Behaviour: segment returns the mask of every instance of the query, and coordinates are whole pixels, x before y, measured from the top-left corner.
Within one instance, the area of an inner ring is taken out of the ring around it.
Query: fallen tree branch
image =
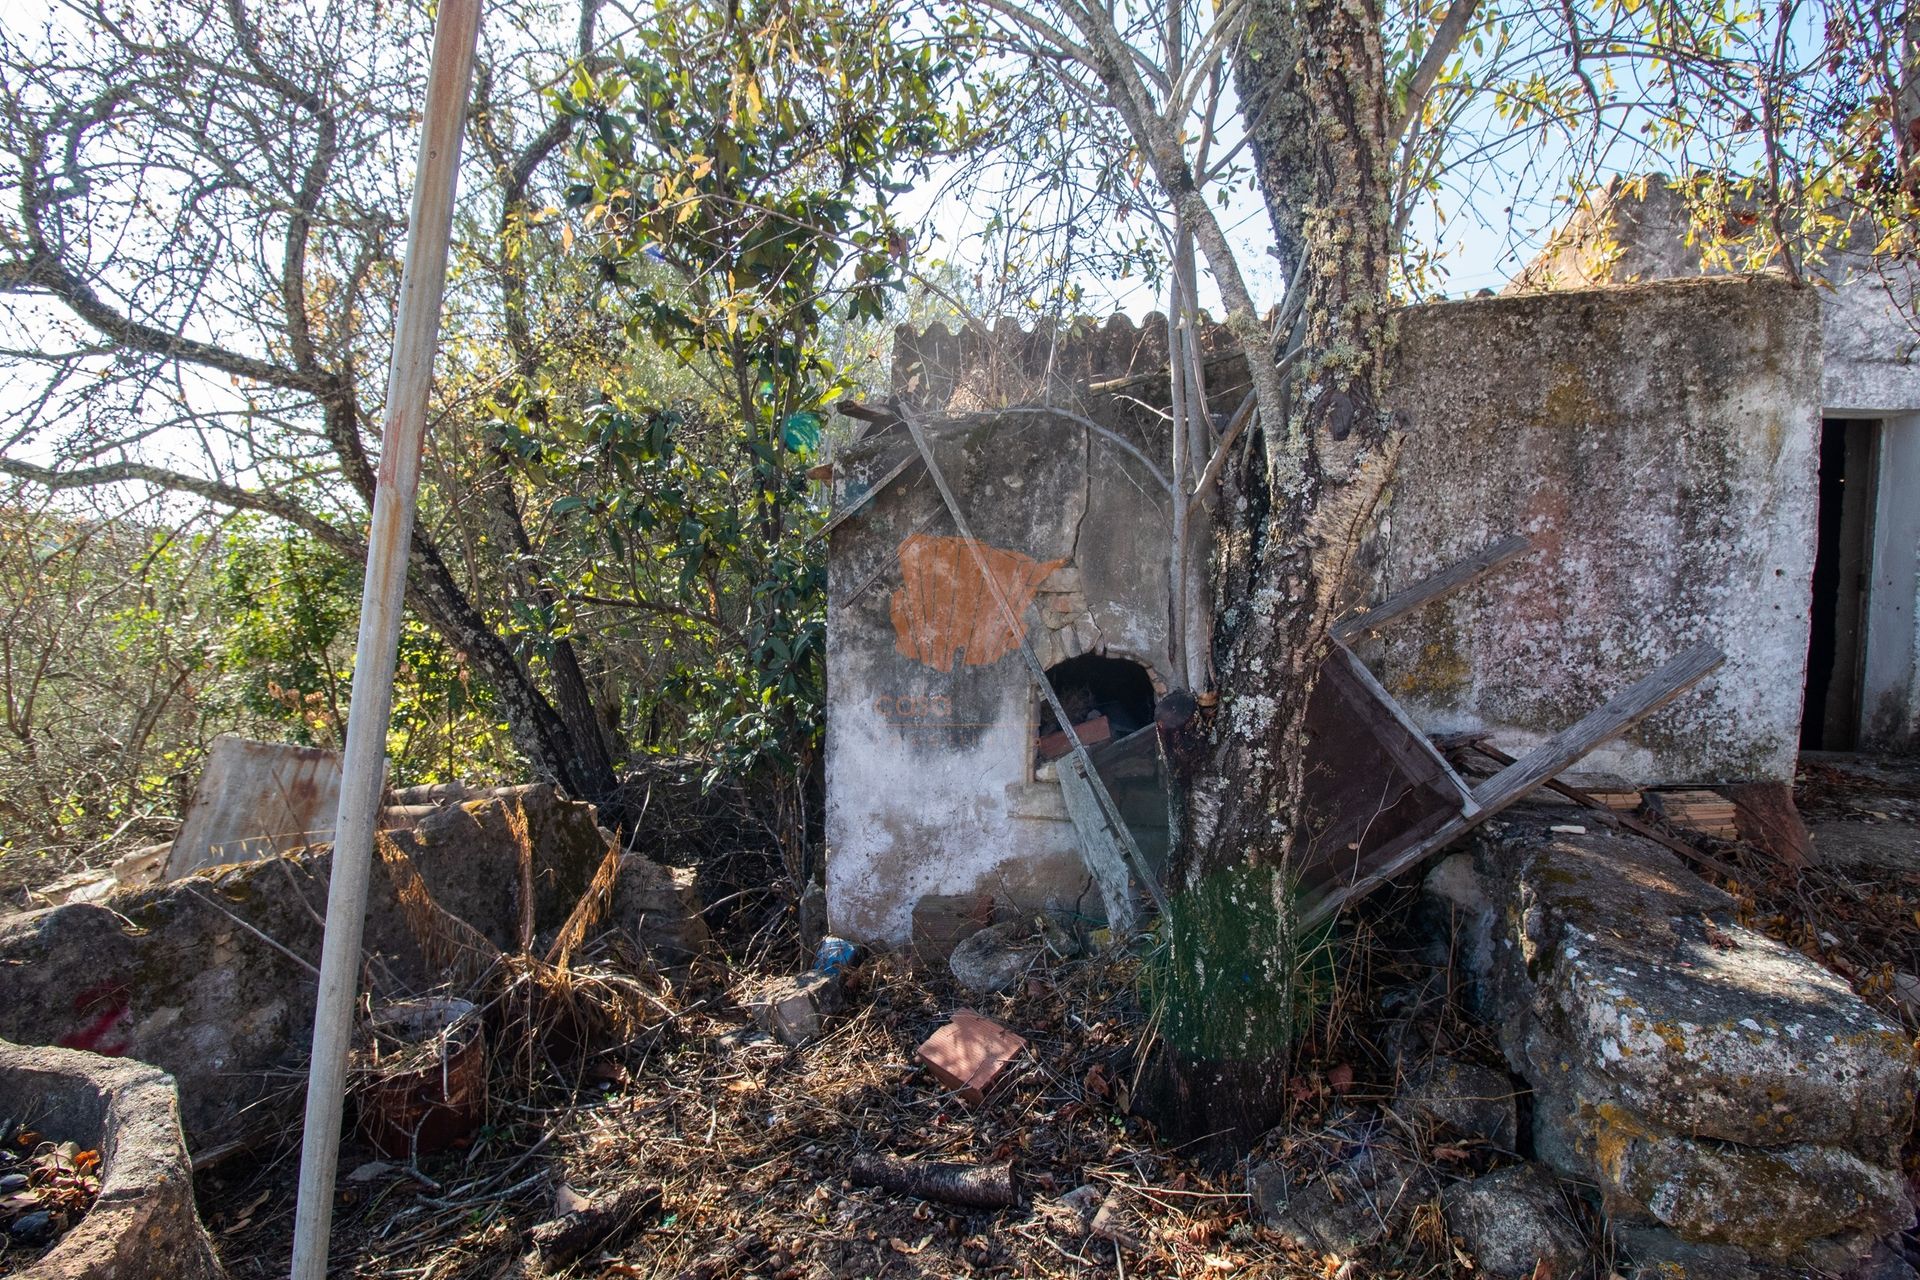
[[[993,1165],[973,1165],[944,1162],[912,1161],[879,1154],[857,1156],[849,1172],[855,1182],[925,1199],[974,1208],[1002,1208],[1011,1206],[1015,1199],[1010,1162]]]
[[[629,1228],[638,1218],[657,1212],[662,1202],[662,1189],[658,1185],[636,1184],[574,1212],[536,1225],[529,1230],[529,1240],[533,1254],[541,1266],[550,1271],[562,1268]]]

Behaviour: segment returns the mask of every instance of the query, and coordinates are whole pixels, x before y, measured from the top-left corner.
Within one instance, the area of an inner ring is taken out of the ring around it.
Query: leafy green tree
[[[851,389],[856,371],[833,359],[837,328],[880,321],[904,277],[911,231],[892,216],[891,199],[954,138],[942,99],[956,77],[945,31],[914,35],[894,5],[833,0],[767,0],[723,9],[659,4],[622,56],[584,64],[556,96],[561,117],[579,121],[576,181],[566,190],[566,244],[600,263],[630,343],[669,354],[674,364],[603,379],[597,402],[560,407],[547,386],[521,380],[492,401],[506,450],[562,493],[547,514],[577,536],[569,569],[555,575],[553,602],[589,602],[608,615],[634,609],[681,640],[705,634],[702,660],[676,663],[653,697],[650,726],[663,702],[686,707],[685,730],[720,742],[738,763],[766,754],[788,766],[812,746],[819,728],[825,566],[810,538],[820,517],[805,470],[819,450],[831,404]]]
[[[627,31],[604,31],[601,0],[502,11],[482,41],[408,604],[471,700],[506,726],[530,769],[620,813],[619,764],[632,739],[665,750],[720,736],[745,758],[805,746],[817,706],[820,574],[804,468],[843,376],[822,353],[828,316],[873,316],[905,250],[885,212],[893,172],[939,138],[940,30],[912,39],[885,6],[657,6]],[[154,488],[291,527],[349,567],[361,561],[407,185],[394,160],[409,153],[427,16],[412,6],[257,11],[236,0],[118,6],[62,0],[42,28],[12,27],[0,39],[0,317],[20,408],[0,446],[0,470],[53,493]],[[298,698],[296,733],[327,734],[338,724],[339,654],[322,648],[317,614],[282,638]],[[259,609],[319,607],[331,591],[278,597],[259,585]],[[656,422],[671,422],[671,447],[646,443]],[[317,561],[294,576],[320,585]]]

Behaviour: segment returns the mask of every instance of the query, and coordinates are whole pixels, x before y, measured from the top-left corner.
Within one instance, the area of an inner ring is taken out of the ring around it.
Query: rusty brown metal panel
[[[1322,669],[1307,709],[1307,729],[1314,751],[1306,786],[1306,836],[1300,873],[1301,888],[1313,898],[1359,881],[1399,852],[1433,833],[1462,813],[1464,797],[1446,765],[1392,707],[1390,698],[1362,674],[1358,664],[1337,643]]]
[[[332,841],[341,780],[341,757],[336,751],[264,742],[224,734],[213,742],[200,780],[168,857],[166,879],[175,879],[205,867],[260,859],[320,841]]]

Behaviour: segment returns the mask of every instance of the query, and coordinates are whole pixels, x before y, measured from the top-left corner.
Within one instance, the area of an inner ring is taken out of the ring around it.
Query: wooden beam
[[[1421,759],[1449,784],[1460,800],[1464,811],[1469,817],[1475,810],[1470,787],[1395,698],[1391,695],[1366,666],[1342,641],[1336,639],[1333,644],[1336,660],[1341,661],[1356,681],[1405,731],[1409,739],[1422,754]],[[1420,770],[1410,762],[1402,762],[1410,776],[1420,776]],[[1382,738],[1382,745],[1392,748],[1393,744]]]
[[[1488,812],[1500,810],[1553,778],[1607,740],[1623,732],[1673,700],[1724,662],[1724,654],[1712,644],[1700,644],[1685,652],[1472,790],[1472,799]]]
[[[307,1088],[290,1273],[293,1280],[326,1280],[345,1091],[359,981],[375,832],[385,788],[387,739],[413,524],[446,276],[461,149],[483,0],[441,0],[436,15],[390,364],[379,468],[370,522],[349,718],[347,722]]]
[[[1401,617],[1478,581],[1500,566],[1531,549],[1531,539],[1517,534],[1503,538],[1471,556],[1392,595],[1364,613],[1345,619],[1333,627],[1332,634],[1336,640],[1348,643],[1378,630]]]

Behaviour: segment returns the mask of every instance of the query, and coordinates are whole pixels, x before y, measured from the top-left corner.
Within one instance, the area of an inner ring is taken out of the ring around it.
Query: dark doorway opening
[[[1113,738],[1123,737],[1152,723],[1155,698],[1151,678],[1144,667],[1130,660],[1087,654],[1060,663],[1047,670],[1048,679],[1072,723],[1079,725],[1105,716]],[[1042,705],[1039,732],[1043,738],[1061,729],[1050,705]]]
[[[1804,750],[1852,751],[1858,743],[1868,581],[1870,575],[1878,422],[1858,419],[1827,419],[1822,422],[1817,485],[1818,508],[1816,557],[1812,585],[1812,608],[1801,744]]]

